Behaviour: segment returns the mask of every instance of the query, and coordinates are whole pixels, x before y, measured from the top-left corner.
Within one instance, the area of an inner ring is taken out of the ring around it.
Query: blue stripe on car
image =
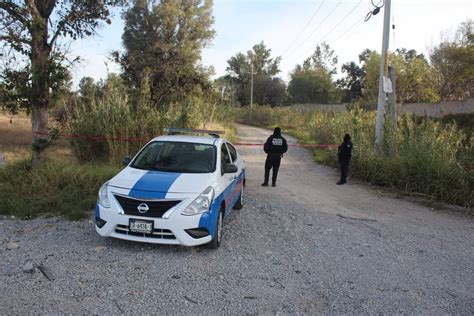
[[[95,210],[95,218],[96,220],[100,219],[100,212],[99,205],[100,204],[96,203]]]
[[[221,204],[229,194],[232,194],[232,182],[219,196],[215,197],[213,202],[211,206],[211,210],[202,214],[199,223],[199,227],[203,228],[207,228],[213,239],[216,233],[216,227],[217,217],[220,210]],[[227,203],[224,213],[227,216],[230,211],[231,211],[233,206],[237,200],[236,198],[232,198],[231,203]],[[237,183],[241,183],[241,181],[243,186],[243,180],[245,176],[245,171],[243,170],[239,176],[235,181]]]
[[[138,180],[129,192],[129,196],[137,198],[141,198],[164,199],[169,189],[176,180],[182,173],[174,173],[154,171],[148,171]]]

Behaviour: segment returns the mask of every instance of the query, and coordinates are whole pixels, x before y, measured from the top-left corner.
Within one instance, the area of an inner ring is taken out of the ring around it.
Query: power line
[[[321,8],[323,4],[324,4],[326,0],[323,0],[311,17],[309,20],[300,32],[299,34],[291,44],[291,45],[287,47],[287,49],[280,55],[282,56],[286,54],[291,47],[293,47],[293,46],[304,32],[309,25],[312,21]]]
[[[319,28],[320,26],[324,24],[324,23],[332,14],[336,9],[342,2],[342,0],[340,0],[336,5],[323,20],[308,36],[294,49],[297,49],[303,45]],[[287,57],[292,56],[290,55],[294,54],[295,50],[292,50],[294,51],[287,56]]]
[[[356,20],[348,29],[347,29],[338,37],[333,41],[333,43],[337,42],[340,39],[345,35],[357,25],[364,21],[364,18]]]
[[[361,5],[362,1],[363,0],[360,0],[359,3],[356,4],[336,25],[319,40],[319,42],[321,42],[330,34],[335,30],[352,14],[353,14],[356,9]],[[299,54],[297,59],[298,59],[307,53],[302,53],[300,54]],[[353,24],[354,25],[361,21],[359,21]],[[345,33],[347,33],[348,29]]]
[[[320,39],[320,43],[321,42],[330,34],[340,25],[346,20],[348,16],[349,16],[361,5],[362,1],[363,0],[360,0],[358,4],[352,8],[352,10],[337,24],[328,32]]]

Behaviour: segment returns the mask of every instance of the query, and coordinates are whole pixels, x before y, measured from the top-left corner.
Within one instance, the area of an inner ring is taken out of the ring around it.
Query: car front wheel
[[[244,202],[244,185],[242,185],[240,192],[240,193],[239,197],[233,208],[237,210],[238,210],[242,209]]]
[[[209,244],[209,247],[213,249],[215,249],[219,248],[221,242],[223,231],[223,217],[224,211],[222,207],[219,213],[216,224],[215,232],[215,236],[214,237]]]

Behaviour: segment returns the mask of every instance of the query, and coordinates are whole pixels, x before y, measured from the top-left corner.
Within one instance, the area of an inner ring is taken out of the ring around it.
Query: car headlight
[[[98,199],[98,203],[102,206],[106,208],[110,208],[111,205],[110,202],[108,195],[107,189],[108,181],[101,186],[101,187],[99,191]]]
[[[215,193],[213,188],[211,187],[207,187],[181,214],[183,215],[187,215],[187,216],[200,214],[205,212],[209,210],[213,200],[214,196]]]

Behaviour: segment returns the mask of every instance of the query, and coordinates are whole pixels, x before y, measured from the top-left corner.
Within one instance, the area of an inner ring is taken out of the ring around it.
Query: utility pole
[[[250,99],[250,122],[252,119],[253,101],[253,77],[254,73],[253,68],[253,61],[251,64],[251,82]]]
[[[378,101],[377,106],[376,125],[375,146],[378,150],[381,146],[383,141],[383,134],[384,112],[385,108],[386,96],[384,89],[384,77],[387,77],[388,69],[388,57],[387,53],[389,44],[390,18],[391,0],[385,0],[384,7],[384,15],[383,36],[381,56],[380,71],[379,82]]]
[[[226,88],[226,84],[225,82],[221,91],[221,101],[223,104],[224,100],[224,95]]]
[[[395,130],[397,118],[396,117],[396,84],[395,69],[389,65],[388,70],[388,76],[391,81],[392,85],[392,93],[389,93],[387,103],[388,107],[387,111],[390,123],[390,128],[393,132],[394,128]]]

